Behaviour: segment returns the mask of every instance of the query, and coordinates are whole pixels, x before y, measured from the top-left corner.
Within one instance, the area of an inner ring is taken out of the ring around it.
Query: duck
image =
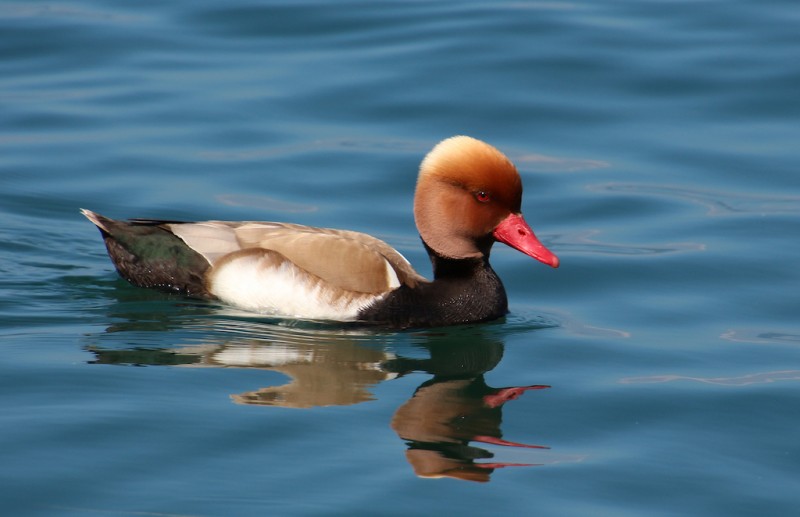
[[[558,257],[540,242],[521,213],[522,182],[514,163],[494,146],[469,136],[454,136],[437,143],[421,162],[414,196],[413,213],[419,236],[432,264],[433,280],[427,280],[415,270],[402,254],[380,239],[361,232],[278,222],[208,220],[196,222],[149,219],[115,220],[86,209],[80,211],[99,229],[110,257],[119,275],[133,285],[216,302],[270,317],[383,326],[389,328],[434,327],[478,323],[498,319],[509,313],[506,289],[489,262],[492,245],[499,241],[555,269],[560,265]]]

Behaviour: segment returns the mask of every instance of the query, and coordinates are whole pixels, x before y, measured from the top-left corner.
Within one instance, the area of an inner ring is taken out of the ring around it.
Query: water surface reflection
[[[448,477],[486,483],[496,468],[539,465],[550,462],[546,456],[516,461],[496,461],[493,449],[547,451],[549,447],[504,439],[501,423],[504,405],[530,391],[544,390],[550,386],[535,384],[520,386],[491,387],[483,377],[500,363],[504,350],[502,339],[490,326],[465,327],[434,331],[387,333],[282,322],[266,323],[226,316],[212,308],[189,305],[178,309],[174,317],[149,318],[129,308],[117,314],[117,321],[85,348],[94,355],[93,364],[146,366],[151,365],[259,369],[283,373],[289,380],[283,384],[258,387],[250,391],[230,395],[233,401],[240,404],[302,408],[351,405],[374,400],[373,388],[381,382],[412,374],[428,376],[390,418],[390,426],[407,447],[406,458],[419,477]],[[131,333],[149,332],[170,332],[179,343],[169,348],[154,346],[131,346]],[[197,310],[205,313],[205,318],[197,318]]]

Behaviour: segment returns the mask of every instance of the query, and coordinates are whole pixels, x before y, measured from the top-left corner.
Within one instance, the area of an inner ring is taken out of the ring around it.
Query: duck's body
[[[496,148],[468,137],[454,137],[439,144],[422,162],[415,200],[415,219],[433,265],[434,281],[428,281],[418,274],[400,253],[381,240],[362,233],[269,222],[234,222],[212,221],[192,223],[148,220],[116,221],[87,210],[82,211],[101,230],[110,256],[120,274],[134,285],[161,289],[194,297],[218,300],[247,310],[284,317],[370,323],[394,327],[438,326],[492,320],[507,313],[507,299],[502,283],[489,264],[489,252],[494,240],[502,241],[556,268],[559,260],[540,244],[520,215],[521,184],[514,166]]]

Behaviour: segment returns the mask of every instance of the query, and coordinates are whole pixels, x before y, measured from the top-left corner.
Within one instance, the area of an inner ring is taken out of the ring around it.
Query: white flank
[[[326,284],[288,261],[282,261],[278,266],[269,258],[259,254],[248,254],[233,259],[214,270],[209,279],[210,291],[221,300],[232,305],[251,311],[272,315],[306,319],[345,321],[355,321],[359,311],[383,296],[381,295],[346,292]]]

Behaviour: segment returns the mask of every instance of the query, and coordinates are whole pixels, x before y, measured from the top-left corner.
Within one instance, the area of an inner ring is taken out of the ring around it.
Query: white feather
[[[388,260],[385,261],[387,281],[388,286],[393,289],[399,287],[400,287],[400,281],[398,277],[396,272]],[[401,256],[403,259],[405,258]]]
[[[359,310],[378,300],[382,295],[368,294],[343,291],[327,284],[288,261],[281,261],[276,265],[274,261],[260,254],[248,254],[231,259],[213,271],[209,278],[209,290],[221,300],[244,309],[265,314],[296,318],[344,321],[353,321],[357,319]]]

